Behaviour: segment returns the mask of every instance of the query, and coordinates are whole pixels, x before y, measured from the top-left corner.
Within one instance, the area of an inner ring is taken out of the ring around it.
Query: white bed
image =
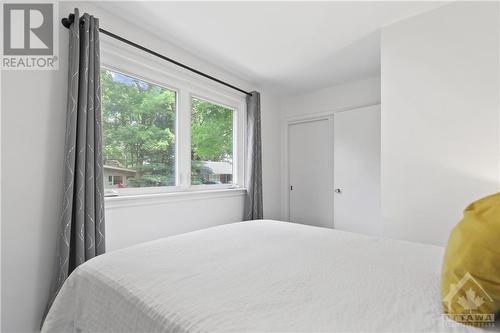
[[[46,319],[42,332],[327,332],[349,331],[392,332],[470,332],[480,330],[460,325],[449,327],[444,325],[439,294],[439,278],[443,251],[441,247],[362,236],[350,233],[284,222],[264,220],[230,224],[167,238],[108,253],[92,260],[79,267],[66,281]]]

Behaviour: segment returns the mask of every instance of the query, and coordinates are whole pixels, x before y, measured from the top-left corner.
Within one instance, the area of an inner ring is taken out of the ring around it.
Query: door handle
[[[339,188],[338,188],[333,191],[336,193],[341,194],[342,192],[343,191]]]

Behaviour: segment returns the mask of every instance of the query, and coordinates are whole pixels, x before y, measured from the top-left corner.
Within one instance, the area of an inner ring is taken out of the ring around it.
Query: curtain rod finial
[[[69,29],[71,25],[74,21],[74,14],[69,14],[68,18],[62,18],[61,22],[63,26]]]

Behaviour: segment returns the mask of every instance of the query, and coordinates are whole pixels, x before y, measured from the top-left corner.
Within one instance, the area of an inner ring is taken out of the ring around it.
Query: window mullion
[[[191,109],[190,95],[186,89],[181,89],[179,95],[178,129],[177,129],[179,141],[178,140],[177,149],[178,152],[177,157],[178,161],[177,162],[178,169],[177,173],[178,179],[178,186],[185,189],[189,188],[191,183],[190,175],[191,169],[191,145],[190,130],[191,116],[190,107]]]

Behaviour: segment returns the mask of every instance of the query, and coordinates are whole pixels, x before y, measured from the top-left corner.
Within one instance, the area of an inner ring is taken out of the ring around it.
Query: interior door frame
[[[282,201],[281,206],[281,216],[286,221],[290,221],[290,170],[289,151],[290,147],[289,138],[289,129],[290,125],[321,120],[329,120],[331,150],[329,158],[331,169],[330,177],[329,181],[332,191],[334,190],[334,181],[333,177],[334,171],[334,150],[333,143],[334,137],[333,128],[334,116],[336,113],[354,110],[361,108],[380,105],[380,103],[371,103],[369,104],[365,104],[352,106],[303,115],[286,117],[283,120],[281,129],[283,146],[281,159],[283,172],[281,179],[281,195]],[[334,228],[334,202],[332,201],[332,209],[331,213],[332,219],[331,224]]]
[[[329,141],[331,148],[329,152],[328,160],[330,170],[333,170],[333,127],[333,113],[332,114],[302,117],[298,119],[290,119],[286,120],[285,135],[285,139],[286,149],[284,149],[285,159],[285,166],[284,170],[286,182],[285,193],[285,205],[286,221],[290,221],[290,159],[289,161],[290,153],[290,145],[289,136],[290,126],[318,121],[328,121]],[[333,193],[333,172],[330,171],[328,179],[332,193]],[[330,222],[333,228],[333,201],[330,213],[331,220]]]

